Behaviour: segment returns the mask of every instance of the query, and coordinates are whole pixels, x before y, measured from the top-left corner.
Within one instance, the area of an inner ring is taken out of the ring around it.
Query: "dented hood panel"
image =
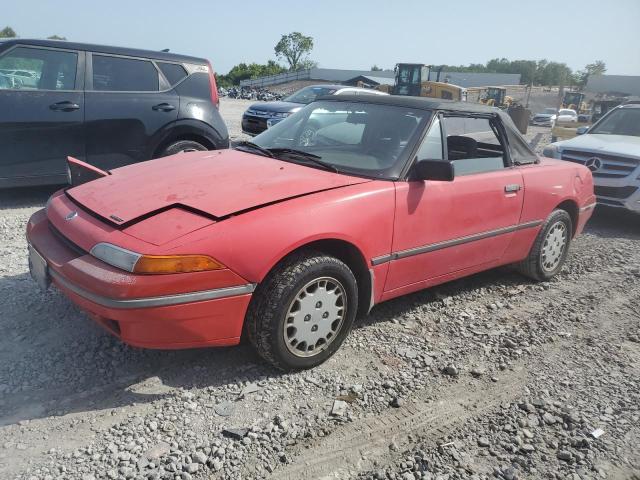
[[[110,175],[67,190],[67,195],[82,206],[116,225],[128,224],[157,212],[179,206],[209,215],[217,219],[260,206],[311,193],[344,186],[368,182],[367,179],[338,174],[235,150],[184,153],[123,167],[112,171]]]

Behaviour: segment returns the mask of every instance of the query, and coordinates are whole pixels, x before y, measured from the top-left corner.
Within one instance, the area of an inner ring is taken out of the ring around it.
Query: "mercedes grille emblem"
[[[593,173],[601,168],[602,168],[602,160],[598,157],[592,157],[586,160],[585,166],[591,170]]]
[[[65,220],[68,221],[72,220],[73,219],[78,216],[78,215],[77,211],[73,211],[66,215]]]

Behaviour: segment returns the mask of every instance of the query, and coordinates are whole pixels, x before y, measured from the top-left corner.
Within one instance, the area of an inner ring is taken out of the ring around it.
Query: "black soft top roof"
[[[319,97],[318,100],[326,100],[346,102],[358,102],[371,103],[429,110],[440,110],[479,113],[496,113],[502,111],[495,107],[491,107],[476,103],[421,97],[393,95],[360,95],[344,94],[339,96],[327,96]]]
[[[316,100],[340,102],[359,102],[428,110],[435,110],[458,113],[485,114],[498,115],[505,127],[510,150],[513,161],[520,164],[538,162],[538,157],[518,130],[510,116],[505,112],[496,107],[490,107],[481,104],[423,97],[388,95],[356,95],[346,94],[337,96],[322,96]]]
[[[85,51],[90,51],[102,53],[138,57],[177,62],[201,64],[206,64],[207,60],[203,58],[194,57],[166,52],[110,46],[71,42],[56,40],[41,40],[16,38],[3,41],[0,44],[3,49],[16,45],[23,45],[49,47]]]

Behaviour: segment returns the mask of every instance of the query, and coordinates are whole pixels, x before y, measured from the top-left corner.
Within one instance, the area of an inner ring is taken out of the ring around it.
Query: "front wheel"
[[[543,225],[535,241],[527,258],[520,263],[518,267],[520,272],[525,275],[539,281],[545,281],[550,279],[558,273],[559,273],[566,260],[568,253],[573,231],[572,226],[572,221],[570,215],[564,210],[557,209],[552,212]]]
[[[350,268],[337,258],[318,252],[304,252],[291,256],[273,270],[255,292],[248,311],[246,321],[247,334],[260,356],[281,370],[294,370],[314,367],[325,361],[337,351],[350,331],[356,312],[358,301],[358,290],[356,280]]]

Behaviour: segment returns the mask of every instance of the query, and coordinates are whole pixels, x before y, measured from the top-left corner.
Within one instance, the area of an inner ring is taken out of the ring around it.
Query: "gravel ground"
[[[100,329],[56,291],[41,293],[28,276],[24,227],[29,216],[43,205],[53,189],[0,191],[0,305],[0,475],[1,479],[149,479],[350,478],[451,480],[456,479],[639,479],[640,462],[640,220],[624,212],[598,209],[583,235],[574,244],[563,273],[549,283],[535,284],[504,267],[376,306],[368,317],[360,320],[339,353],[316,370],[284,375],[263,364],[248,346],[220,349],[177,351],[148,351],[127,347]],[[249,102],[223,99],[221,108],[235,140],[239,138],[239,116]],[[535,128],[527,135],[539,141],[538,149],[548,141],[548,129]]]

